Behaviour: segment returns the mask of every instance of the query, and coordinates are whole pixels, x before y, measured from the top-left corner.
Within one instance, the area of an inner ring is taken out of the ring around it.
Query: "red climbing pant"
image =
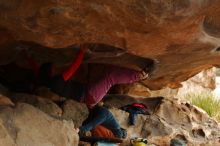
[[[97,126],[96,127],[96,128],[92,130],[91,129],[92,136],[99,137],[111,138],[115,138],[114,134],[111,132],[112,131],[100,125],[99,125]]]

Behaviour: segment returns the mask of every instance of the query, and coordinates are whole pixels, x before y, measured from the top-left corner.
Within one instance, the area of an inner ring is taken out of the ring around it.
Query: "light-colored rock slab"
[[[0,110],[0,139],[1,141],[0,146],[78,146],[78,135],[74,129],[74,124],[70,121],[63,120],[63,121],[55,119],[42,112],[38,109],[30,105],[23,103],[19,103],[15,108],[5,107],[1,107]]]

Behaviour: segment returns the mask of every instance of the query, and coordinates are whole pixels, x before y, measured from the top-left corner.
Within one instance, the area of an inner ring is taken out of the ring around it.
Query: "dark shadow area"
[[[150,64],[155,64],[154,60],[149,58],[146,58],[127,53],[125,49],[120,48],[113,46],[105,44],[95,43],[86,43],[88,44],[83,44],[83,46],[89,48],[90,51],[86,53],[86,55],[84,59],[84,62],[88,63],[111,64],[119,66],[122,66],[139,70],[149,65]],[[37,62],[42,63],[48,62],[55,63],[61,65],[67,64],[71,62],[76,55],[81,45],[80,44],[76,44],[69,46],[65,48],[51,48],[43,46],[40,45],[32,42],[25,42],[19,41],[21,42],[14,42],[7,46],[3,46],[7,50],[11,50],[11,54],[10,51],[6,54],[2,53],[5,55],[2,57],[6,58],[9,53],[14,56],[16,55],[18,57],[13,57],[14,60],[11,60],[11,62],[15,61],[16,62],[22,64],[23,59],[20,53],[23,49],[29,50],[28,51]],[[5,62],[4,60],[0,59],[0,62]],[[0,55],[1,56],[2,51]]]
[[[16,92],[26,92],[30,93],[31,89],[32,91],[33,86],[32,86],[35,82],[35,77],[32,71],[29,69],[24,68],[20,67],[14,63],[12,63],[5,65],[1,65],[0,68],[0,84],[1,84],[10,90]]]
[[[193,129],[192,132],[194,137],[199,138],[199,137],[203,137],[204,138],[206,136],[204,131],[202,130],[204,129]]]
[[[205,32],[211,36],[219,38],[220,36],[220,25],[218,17],[219,17],[218,14],[214,14],[210,16],[206,16],[203,23],[203,28]]]
[[[216,51],[220,51],[220,47],[218,47],[217,49],[216,47]]]
[[[99,57],[97,58],[90,58],[89,57],[88,62],[93,63],[94,63],[111,64],[119,66],[131,68],[136,70],[140,70],[150,65],[155,65],[155,64],[154,60],[147,58],[140,57],[132,54],[126,53],[122,54],[121,56],[108,58]]]
[[[45,63],[50,63],[55,66],[54,72],[55,76],[61,74],[72,62],[76,57],[79,50],[82,45],[73,45],[65,48],[50,48],[39,45],[34,43],[28,42],[17,42],[8,46],[8,49],[13,49],[16,53],[17,56],[14,61],[0,66],[0,84],[1,84],[10,90],[14,92],[24,92],[34,94],[35,89],[39,87],[42,84],[39,84],[39,77],[36,76],[36,73],[27,61],[23,54],[24,50],[28,53],[33,60],[40,66]],[[155,65],[154,60],[137,56],[127,53],[123,49],[108,45],[102,44],[91,44],[83,44],[83,46],[90,50],[86,53],[82,63],[77,71],[72,78],[72,79],[82,83],[95,82],[97,78],[102,78],[104,69],[111,65],[120,66],[137,70],[142,70],[147,67],[153,69]]]

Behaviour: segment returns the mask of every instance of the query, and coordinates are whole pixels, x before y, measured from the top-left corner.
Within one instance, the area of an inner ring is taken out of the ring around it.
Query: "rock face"
[[[29,94],[19,93],[15,93],[11,95],[12,99],[15,103],[19,102],[26,103],[30,104],[44,112],[52,116],[56,117],[60,117],[62,114],[62,110],[59,106],[49,99],[47,99],[37,96]]]
[[[213,93],[213,91],[216,87],[216,69],[214,66],[213,68],[205,70],[199,73],[185,81],[181,83],[182,85],[182,87],[177,89],[166,88],[159,90],[149,91],[150,96],[160,96],[169,97],[174,98],[172,97],[178,98],[182,98],[186,96],[188,94],[202,94]],[[142,96],[144,96],[143,94]]]
[[[112,52],[121,50],[128,54],[119,57],[105,58],[90,58],[89,62],[116,63],[120,63],[124,65],[129,62],[129,67],[142,66],[147,58],[149,58],[156,61],[156,69],[151,76],[151,80],[144,82],[152,89],[159,89],[164,86],[175,88],[180,86],[179,82],[185,80],[203,70],[209,68],[213,65],[219,65],[220,59],[219,55],[220,19],[219,0],[200,0],[196,1],[184,0],[179,0],[173,1],[169,0],[161,1],[141,0],[123,1],[73,0],[58,1],[52,0],[45,1],[29,0],[2,0],[0,3],[0,52],[1,64],[10,62],[14,60],[19,60],[18,50],[25,47],[33,51],[34,56],[39,59],[46,58],[50,60],[59,60],[60,63],[73,57],[70,52],[75,50],[74,48],[64,49],[69,46],[85,43],[89,44],[94,51],[103,52]],[[57,53],[53,48],[59,48],[61,52]],[[138,56],[140,59],[133,59]]]
[[[82,123],[88,115],[89,114],[88,109],[86,105],[72,100],[67,100],[67,102],[66,100],[62,106],[63,112],[62,117],[63,119],[72,120],[74,123],[76,127],[79,127],[83,124]]]
[[[211,69],[207,70],[201,72],[195,76],[182,83],[183,87],[179,88],[177,97],[178,95],[179,97],[188,93],[194,93],[211,92],[215,89],[216,85],[216,69],[214,68]]]
[[[0,117],[0,136],[1,146],[22,146],[26,145],[37,146],[41,145],[42,146],[62,146],[60,145],[67,146],[78,146],[78,134],[74,130],[74,125],[72,122],[63,120],[64,121],[58,120],[47,115],[41,111],[28,104],[21,103],[17,104],[15,108],[5,107],[0,108],[1,112]]]
[[[65,119],[66,120],[71,121],[74,123],[75,127],[78,127],[82,125],[82,123],[84,120],[88,115],[88,109],[85,104],[74,101],[69,99],[61,102],[57,104],[48,98],[48,94],[43,94],[47,96],[38,97],[40,96],[37,96],[28,94],[20,93],[13,93],[11,97],[15,103],[19,103],[21,102],[30,104],[44,112],[51,116],[61,119]],[[53,95],[51,98],[54,99],[54,96],[59,96],[54,94]],[[7,105],[4,101],[2,104]],[[9,100],[9,98],[5,98],[8,100]],[[1,105],[1,101],[0,99],[0,103]],[[46,93],[48,93],[47,90]]]
[[[216,146],[220,145],[219,139],[220,135],[220,125],[212,119],[203,111],[187,103],[183,103],[177,100],[171,99],[167,99],[163,97],[141,98],[135,98],[125,95],[110,95],[106,97],[105,104],[119,121],[120,125],[128,131],[128,138],[120,145],[124,146],[128,146],[130,138],[135,137],[140,137],[147,138],[151,146],[169,146],[170,139],[175,138],[181,139],[190,146]],[[55,103],[43,97],[38,97],[27,94],[12,94],[12,98],[14,102],[13,105],[8,104],[3,101],[0,105],[0,146],[18,146],[31,145],[36,146],[40,145],[45,146],[77,146],[79,141],[78,136],[74,129],[75,128],[80,126],[82,122],[88,115],[88,111],[85,105],[71,100],[66,100],[60,104],[60,107]],[[138,115],[136,124],[133,126],[128,125],[128,113],[119,109],[120,107],[135,102],[140,102],[146,104],[150,111],[150,115]],[[54,114],[61,110],[62,115]],[[9,97],[6,101],[10,101]]]
[[[138,115],[136,125],[134,126],[129,126],[128,121],[128,113],[114,108],[110,110],[116,116],[123,128],[126,128],[128,131],[128,138],[135,137],[143,137],[148,139],[150,144],[162,146],[169,146],[170,142],[170,139],[174,138],[178,138],[184,141],[191,146],[209,146],[220,145],[219,140],[220,132],[219,134],[220,129],[220,125],[214,120],[210,119],[208,115],[199,109],[187,103],[182,103],[177,100],[159,99],[155,98],[150,100],[146,99],[138,100],[146,104],[152,103],[157,100],[161,102],[148,107],[154,108],[150,116]],[[132,102],[127,101],[127,103],[124,101],[117,104],[119,105],[117,106],[127,104]],[[128,140],[125,145],[129,143]]]

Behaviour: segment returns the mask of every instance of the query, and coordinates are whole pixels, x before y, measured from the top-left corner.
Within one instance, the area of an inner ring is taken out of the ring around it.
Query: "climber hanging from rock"
[[[106,65],[104,72],[100,78],[94,82],[90,82],[86,84],[82,84],[78,82],[71,80],[72,77],[79,67],[82,62],[86,52],[88,51],[92,52],[88,48],[84,47],[81,47],[76,57],[72,63],[69,68],[60,74],[52,77],[53,65],[52,63],[44,63],[39,67],[29,55],[27,58],[29,62],[38,77],[39,84],[47,87],[60,96],[70,98],[77,101],[85,103],[89,106],[94,106],[101,101],[111,87],[116,84],[121,84],[130,83],[142,80],[147,78],[149,73],[153,70],[154,66],[154,61],[152,64],[148,64],[142,71],[138,71],[131,69],[116,66],[112,65]]]

